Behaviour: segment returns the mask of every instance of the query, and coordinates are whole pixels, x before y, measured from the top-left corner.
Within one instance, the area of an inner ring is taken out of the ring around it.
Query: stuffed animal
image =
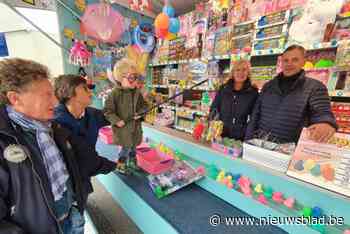
[[[76,65],[83,67],[87,66],[90,64],[92,55],[90,51],[88,51],[87,46],[86,46],[84,41],[76,40],[75,39],[72,48],[70,49],[69,60],[70,63]]]
[[[322,42],[325,30],[328,24],[334,22],[337,14],[340,10],[343,0],[309,0],[305,6],[304,10],[300,19],[294,20],[290,28],[289,33],[289,39],[288,44],[311,44],[317,42]]]

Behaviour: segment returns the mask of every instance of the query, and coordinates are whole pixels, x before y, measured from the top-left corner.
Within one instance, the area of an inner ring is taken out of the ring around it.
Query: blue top
[[[96,109],[91,107],[86,107],[84,115],[81,119],[76,119],[68,110],[64,104],[59,104],[55,110],[55,121],[60,124],[64,127],[69,129],[74,133],[72,134],[85,138],[87,143],[88,143],[95,147],[97,141],[99,128],[110,124],[105,118],[101,110]]]

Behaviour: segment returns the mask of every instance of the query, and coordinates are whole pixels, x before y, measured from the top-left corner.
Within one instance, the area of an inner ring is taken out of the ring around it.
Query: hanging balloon
[[[165,38],[168,33],[168,30],[166,29],[164,30],[156,28],[156,37],[163,39]]]
[[[144,25],[143,24],[144,27],[143,28],[141,24],[140,26],[137,26],[133,32],[133,39],[135,43],[142,51],[143,52],[150,53],[154,48],[155,44],[155,40],[154,36],[152,32],[152,28],[149,30],[148,31],[149,27]]]
[[[162,13],[161,13],[156,17],[155,22],[155,27],[159,29],[163,29],[164,31],[164,29],[168,30],[169,24],[169,18],[166,14]]]
[[[175,9],[170,5],[166,5],[165,7],[164,5],[162,12],[163,10],[163,13],[170,17],[174,17],[175,15]]]
[[[176,38],[176,34],[175,34],[168,32],[166,36],[165,35],[165,39],[170,40],[172,40]]]
[[[180,28],[180,22],[178,18],[170,18],[169,28],[169,32],[172,33],[176,34],[177,33],[179,32]]]

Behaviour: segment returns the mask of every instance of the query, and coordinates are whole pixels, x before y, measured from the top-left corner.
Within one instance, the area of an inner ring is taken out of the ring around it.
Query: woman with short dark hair
[[[109,125],[109,123],[105,118],[102,111],[96,109],[88,106],[91,104],[92,92],[91,93],[92,86],[88,86],[86,79],[77,75],[61,75],[55,79],[55,94],[60,103],[55,110],[55,121],[69,129],[76,135],[85,138],[88,143],[95,147],[97,141],[99,129],[104,126]]]

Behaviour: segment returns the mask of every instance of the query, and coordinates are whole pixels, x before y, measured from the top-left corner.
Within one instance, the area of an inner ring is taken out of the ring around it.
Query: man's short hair
[[[283,54],[284,54],[289,51],[295,50],[295,49],[300,51],[304,56],[306,51],[305,48],[303,46],[297,45],[292,45],[290,46],[284,50]]]
[[[82,77],[78,75],[74,75],[68,74],[70,75],[61,75],[56,78],[55,77],[55,82],[54,86],[55,94],[60,103],[66,104],[70,99],[76,95],[75,90],[79,85],[83,84],[87,84],[87,81]]]

